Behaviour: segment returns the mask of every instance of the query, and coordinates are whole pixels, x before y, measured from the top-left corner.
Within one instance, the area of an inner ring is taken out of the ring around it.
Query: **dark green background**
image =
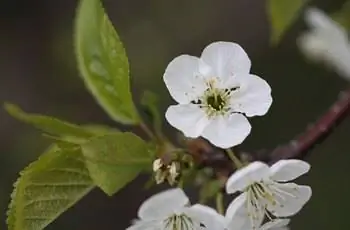
[[[161,79],[164,69],[171,59],[182,53],[199,55],[202,49],[211,42],[220,40],[237,42],[245,48],[253,62],[253,72],[267,80],[272,88],[274,102],[267,116],[252,119],[253,127],[252,133],[243,144],[242,150],[255,150],[261,148],[271,148],[287,141],[302,130],[328,107],[336,97],[339,91],[348,87],[348,83],[339,77],[333,71],[311,63],[304,58],[296,46],[296,39],[301,32],[306,29],[301,16],[278,46],[273,48],[269,44],[270,29],[265,8],[266,1],[260,0],[107,0],[104,2],[112,21],[125,44],[130,60],[134,97],[137,102],[143,89],[151,89],[162,95],[162,111],[172,102]],[[78,76],[72,45],[73,21],[77,1],[67,0],[40,0],[30,1],[1,0],[0,5],[0,101],[10,101],[18,104],[28,111],[49,114],[77,123],[94,123],[113,124],[87,92]],[[309,204],[292,220],[292,229],[305,230],[350,229],[350,223],[348,219],[350,203],[350,146],[349,137],[350,123],[347,119],[329,138],[314,149],[307,159],[312,164],[312,171],[299,182],[311,185],[313,189],[313,196]],[[155,191],[143,191],[142,186],[146,179],[142,177],[111,198],[96,189],[46,229],[65,230],[125,229],[132,218],[136,217],[137,208],[144,198],[150,195]],[[43,152],[48,142],[34,129],[18,122],[10,117],[4,112],[0,110],[0,229],[5,229],[5,213],[13,183],[17,177],[19,171]],[[310,2],[329,12],[337,10],[344,1],[326,0]],[[173,130],[166,126],[168,133]]]

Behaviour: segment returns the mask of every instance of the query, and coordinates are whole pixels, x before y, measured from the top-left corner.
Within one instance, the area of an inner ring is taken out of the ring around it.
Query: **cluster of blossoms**
[[[226,192],[230,194],[240,191],[241,193],[231,202],[226,211],[225,215],[220,214],[215,210],[210,207],[199,204],[191,205],[188,198],[180,188],[168,190],[155,195],[144,202],[139,209],[138,214],[138,218],[128,230],[248,230],[252,229],[263,230],[280,230],[285,229],[289,222],[286,218],[294,215],[299,212],[311,196],[311,188],[308,186],[303,186],[292,183],[284,183],[298,177],[309,171],[310,165],[302,160],[281,160],[270,167],[262,162],[254,162],[240,169],[230,176],[226,183]],[[265,219],[269,220],[264,222]]]
[[[227,149],[239,144],[250,134],[251,127],[247,117],[260,116],[266,114],[272,103],[271,89],[267,82],[258,76],[250,74],[251,62],[246,53],[238,44],[229,42],[216,42],[211,44],[204,49],[200,58],[183,54],[171,61],[166,70],[163,78],[171,95],[178,104],[170,106],[166,113],[166,118],[171,125],[181,131],[185,136],[190,138],[203,137],[219,148]],[[270,166],[262,162],[256,161],[241,167],[227,179],[225,186],[226,193],[231,194],[239,193],[236,197],[228,206],[225,213],[219,213],[210,207],[200,204],[191,205],[188,198],[181,188],[167,190],[151,197],[142,204],[138,212],[138,218],[128,230],[251,230],[286,229],[289,222],[288,218],[298,213],[310,198],[312,193],[311,187],[288,182],[308,172],[310,168],[309,164],[300,160],[281,160]],[[165,166],[158,158],[154,163],[153,168],[157,183],[167,180],[173,184],[178,174],[178,167],[173,163]]]

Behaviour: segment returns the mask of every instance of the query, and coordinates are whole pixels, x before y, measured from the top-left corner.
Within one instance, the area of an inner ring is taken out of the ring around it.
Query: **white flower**
[[[238,44],[229,42],[214,42],[204,49],[200,58],[188,55],[181,55],[170,62],[164,74],[163,78],[171,96],[180,104],[169,107],[166,113],[166,117],[169,123],[174,127],[182,131],[186,137],[195,138],[201,136],[205,138],[215,145],[222,148],[228,148],[241,143],[247,136],[250,133],[251,127],[246,117],[259,116],[264,115],[268,110],[272,102],[271,89],[266,81],[255,75],[250,74],[251,63],[249,58],[245,52]]]
[[[228,225],[232,227],[238,225],[243,229],[258,228],[261,224],[265,216],[272,220],[273,216],[278,217],[285,217],[294,215],[301,210],[301,209],[310,198],[312,193],[310,186],[301,186],[294,183],[279,183],[292,180],[308,172],[310,168],[309,164],[300,160],[281,160],[270,167],[264,163],[260,162],[254,162],[232,174],[226,184],[226,192],[230,194],[240,191],[244,192],[233,200],[227,209],[225,217],[228,221]]]
[[[306,11],[305,19],[307,23],[312,29],[306,33],[300,38],[299,43],[300,47],[304,52],[308,56],[316,61],[322,61],[331,66],[342,76],[349,80],[350,80],[350,46],[346,30],[318,9],[312,8]]]
[[[289,224],[290,220],[288,219],[276,219],[262,225],[259,229],[260,230],[287,230],[290,229],[286,226]]]
[[[248,230],[252,229],[261,230],[290,230],[287,226],[291,220],[287,219],[274,219],[267,222],[263,225],[264,216],[258,219],[250,220],[249,214],[246,207],[246,202],[241,196],[238,202],[234,203],[236,204],[231,203],[226,212],[225,218],[227,230]],[[252,220],[253,222],[253,227],[252,224]]]
[[[162,192],[151,197],[142,204],[138,211],[139,220],[136,220],[134,224],[126,230],[224,230],[224,217],[219,214],[212,208],[198,204],[189,207],[189,199],[182,190],[177,188],[178,189],[172,189]]]

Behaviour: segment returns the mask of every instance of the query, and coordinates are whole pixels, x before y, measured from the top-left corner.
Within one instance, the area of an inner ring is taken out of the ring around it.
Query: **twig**
[[[265,150],[261,150],[249,153],[245,152],[238,152],[238,155],[242,158],[246,158],[246,160],[260,160],[271,164],[281,159],[296,158],[304,158],[316,144],[320,144],[326,137],[331,134],[335,127],[339,125],[350,112],[350,89],[340,92],[338,98],[333,104],[313,125],[309,125],[305,131],[290,141],[286,144],[278,146],[271,151]],[[210,166],[216,169],[221,178],[234,170],[224,150],[216,148],[201,138],[187,140],[187,146],[190,153],[199,164],[206,166]]]
[[[146,134],[150,139],[155,139],[155,135],[153,133],[144,122],[141,122],[139,125],[139,126]]]
[[[314,146],[322,142],[325,138],[329,136],[332,132],[344,119],[349,114],[350,110],[350,88],[345,91],[339,92],[338,98],[328,110],[312,125],[308,127],[306,131],[298,136],[287,144],[278,147],[273,150],[270,156],[270,161],[273,162],[277,161],[281,159],[294,158],[304,158],[310,151]]]

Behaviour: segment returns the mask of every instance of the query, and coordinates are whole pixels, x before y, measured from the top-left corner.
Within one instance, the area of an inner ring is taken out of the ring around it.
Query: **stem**
[[[286,144],[278,147],[273,150],[270,157],[269,156],[271,162],[275,162],[281,159],[294,158],[301,158],[305,156],[314,146],[324,140],[342,120],[346,117],[350,111],[350,89],[340,92],[337,99],[325,113],[312,125],[308,125],[306,131],[290,141]]]
[[[183,189],[184,187],[184,182],[181,178],[178,183],[177,187]]]
[[[225,215],[224,214],[224,210],[223,199],[223,195],[220,191],[218,194],[217,192],[216,199],[216,208],[219,214]]]
[[[154,140],[155,139],[155,135],[153,133],[146,124],[142,121],[141,122],[139,125],[140,127],[150,139]]]
[[[324,114],[312,125],[308,125],[305,131],[287,143],[288,144],[279,145],[272,150],[264,150],[266,149],[250,152],[242,152],[240,153],[249,158],[249,161],[254,161],[259,160],[271,164],[281,159],[297,158],[302,159],[307,155],[314,146],[323,142],[332,132],[350,113],[350,87],[346,90],[340,92],[338,98]],[[194,158],[197,163],[207,166],[212,167],[223,177],[230,175],[234,170],[232,164],[228,164],[228,155],[234,163],[236,159],[231,150],[227,150],[227,154],[222,150],[211,145],[201,138],[197,138],[189,141],[186,143],[190,153]]]
[[[226,149],[226,151],[228,155],[234,164],[237,169],[241,168],[243,167],[243,163],[240,160],[234,153],[231,149]]]

